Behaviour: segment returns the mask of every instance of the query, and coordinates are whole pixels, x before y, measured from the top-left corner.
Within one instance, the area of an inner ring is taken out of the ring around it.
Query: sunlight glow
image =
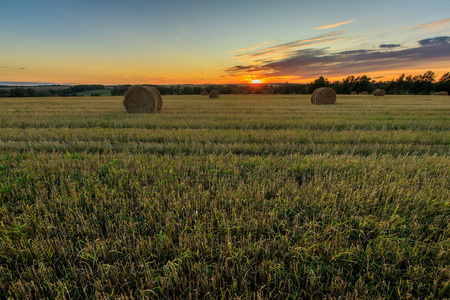
[[[261,82],[261,80],[255,79],[257,80],[253,80],[252,83],[255,84],[260,84]]]

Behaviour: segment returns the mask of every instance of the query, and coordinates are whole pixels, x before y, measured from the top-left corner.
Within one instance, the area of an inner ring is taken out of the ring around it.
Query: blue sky
[[[439,76],[450,69],[450,1],[338,1],[210,1],[204,0],[182,1],[146,1],[140,0],[118,1],[59,1],[49,0],[37,1],[15,0],[2,4],[0,14],[0,81],[23,81],[61,83],[98,83],[109,84],[132,83],[209,83],[248,82],[256,78],[268,82],[308,82],[322,75],[331,79],[363,74],[378,78],[392,79],[403,73],[416,74],[432,69]]]

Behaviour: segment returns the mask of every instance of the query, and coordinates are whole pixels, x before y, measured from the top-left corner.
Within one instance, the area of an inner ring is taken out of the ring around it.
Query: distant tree
[[[12,88],[10,91],[10,97],[27,97],[27,93],[25,89],[22,87],[18,88]]]
[[[31,88],[27,88],[26,91],[27,97],[34,97],[35,95],[35,89]]]
[[[118,86],[114,86],[111,91],[111,95],[114,96],[123,96],[126,91],[132,86],[130,85],[120,85]]]
[[[198,86],[194,86],[193,89],[193,94],[197,95],[201,93],[203,89],[202,87]]]
[[[186,95],[192,95],[193,93],[193,87],[191,86],[183,86],[183,88],[181,90],[181,94]]]
[[[325,87],[327,87],[331,85],[329,81],[325,78],[322,76],[319,77],[319,78],[309,84],[307,89],[308,93],[311,93],[318,88]]]
[[[436,85],[436,87],[435,91],[437,92],[442,91],[446,91],[450,93],[450,72],[447,72],[440,78]]]
[[[362,75],[355,78],[354,83],[354,90],[358,93],[364,92],[367,91],[368,93],[372,93],[375,89],[371,81],[371,78],[366,75]]]
[[[413,77],[412,92],[414,94],[418,94],[427,95],[434,91],[435,73],[431,71],[428,71],[421,75],[416,75]]]

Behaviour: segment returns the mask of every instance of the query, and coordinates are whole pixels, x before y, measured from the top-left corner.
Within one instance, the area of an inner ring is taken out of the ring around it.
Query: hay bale
[[[202,90],[201,93],[202,96],[207,96],[208,94],[209,93],[205,90]]]
[[[216,90],[211,90],[209,93],[209,98],[219,98],[219,92]]]
[[[157,95],[148,87],[143,86],[139,85],[134,85],[128,89],[128,90],[124,95],[124,100],[123,104],[128,113],[155,113],[157,105]]]
[[[311,98],[311,102],[314,104],[320,105],[331,104],[335,104],[336,102],[336,92],[331,88],[323,87],[317,89],[312,93]]]
[[[377,89],[375,90],[373,95],[376,96],[384,96],[386,95],[386,91],[383,89]]]
[[[153,92],[155,97],[156,97],[156,112],[161,112],[162,108],[162,98],[160,93],[156,88],[152,87],[146,87],[148,88]]]
[[[351,92],[351,95],[357,95],[357,93],[358,92],[355,91]]]
[[[439,91],[441,92],[436,92],[435,95],[438,95],[445,96],[449,95],[447,91]]]
[[[366,91],[362,92],[360,92],[359,95],[368,95],[368,92]]]

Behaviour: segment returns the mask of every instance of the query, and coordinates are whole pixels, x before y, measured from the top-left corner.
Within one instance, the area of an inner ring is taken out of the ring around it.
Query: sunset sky
[[[271,83],[278,82],[307,83],[320,76],[333,80],[352,75],[366,74],[377,80],[390,80],[402,74],[420,74],[432,69],[439,77],[450,70],[450,0],[415,1],[380,0],[376,1],[286,0],[274,1],[258,0],[223,1],[203,0],[146,0],[77,0],[16,0],[2,2],[0,13],[0,82],[29,82],[85,84],[123,84],[246,83],[256,79]]]

